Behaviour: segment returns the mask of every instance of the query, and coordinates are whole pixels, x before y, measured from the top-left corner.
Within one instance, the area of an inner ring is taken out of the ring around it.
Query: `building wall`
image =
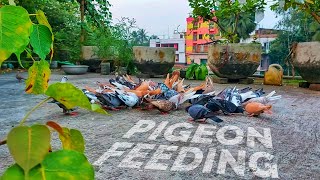
[[[150,47],[172,47],[176,48],[176,63],[186,63],[185,46],[185,39],[183,38],[179,38],[182,37],[178,34],[179,35],[174,36],[174,38],[168,39],[151,39],[150,42]]]
[[[189,17],[187,18],[186,19],[187,25],[187,29],[185,37],[186,43],[186,56],[187,64],[191,64],[193,62],[198,62],[204,55],[198,53],[207,53],[207,50],[203,52],[203,50],[199,51],[198,45],[205,44],[211,42],[210,37],[211,36],[217,36],[218,32],[218,29],[215,23],[211,22],[204,21],[201,19],[197,22],[194,21],[194,18],[190,17]]]

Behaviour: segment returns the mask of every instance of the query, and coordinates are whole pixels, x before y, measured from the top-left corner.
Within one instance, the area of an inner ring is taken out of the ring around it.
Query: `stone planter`
[[[320,42],[304,42],[302,43],[298,43],[294,52],[293,63],[294,66],[297,70],[303,79],[312,84],[320,84]]]
[[[175,48],[156,47],[152,47],[135,46],[133,49],[135,60],[134,58],[134,63],[137,68],[141,73],[151,75],[151,76],[158,75],[163,75],[168,73],[174,65],[175,61]]]
[[[110,73],[110,63],[102,63],[100,64],[101,68],[101,74],[104,75],[109,75]]]
[[[86,60],[95,59],[99,58],[98,57],[96,53],[98,51],[98,47],[96,46],[82,46],[83,59]]]
[[[251,43],[238,43],[236,44],[214,44],[209,46],[208,53],[208,65],[210,68],[218,77],[232,79],[241,79],[249,77],[255,73],[260,63],[262,50],[261,44]]]
[[[66,74],[75,75],[85,74],[88,70],[88,67],[90,66],[84,65],[65,65],[61,66],[64,71]]]
[[[51,61],[50,65],[50,69],[57,69],[58,67],[58,61]]]

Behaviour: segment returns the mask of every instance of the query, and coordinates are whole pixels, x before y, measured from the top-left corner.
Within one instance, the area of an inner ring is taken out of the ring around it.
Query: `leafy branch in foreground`
[[[80,131],[63,127],[51,120],[45,125],[38,124],[30,126],[23,125],[29,116],[29,115],[50,99],[54,99],[69,108],[77,106],[92,111],[107,114],[98,104],[91,104],[88,99],[81,90],[69,83],[56,83],[49,85],[49,81],[51,73],[48,62],[45,59],[50,52],[53,53],[53,39],[52,30],[43,12],[38,10],[35,15],[39,24],[33,24],[28,13],[24,8],[17,6],[2,6],[0,9],[0,37],[2,38],[0,42],[0,64],[7,59],[13,54],[17,56],[20,63],[20,55],[24,50],[29,53],[34,52],[41,58],[38,62],[34,60],[33,65],[29,68],[25,91],[30,94],[46,94],[48,97],[42,101],[28,112],[25,117],[21,120],[20,125],[10,130],[6,140],[0,141],[0,145],[7,145],[11,155],[15,161],[15,164],[8,168],[0,178],[1,180],[22,179],[94,179],[94,171],[92,166],[88,161],[84,154],[85,144],[84,139]],[[49,128],[52,128],[58,132],[62,145],[62,149],[53,151],[51,147],[51,133]],[[32,49],[28,48],[29,44]]]

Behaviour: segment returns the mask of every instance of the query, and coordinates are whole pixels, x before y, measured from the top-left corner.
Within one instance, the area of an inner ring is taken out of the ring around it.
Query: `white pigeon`
[[[276,93],[276,91],[272,91],[272,92],[267,95],[268,96],[253,98],[243,104],[246,104],[250,102],[258,102],[263,104],[267,104],[274,101],[281,99],[282,96],[280,95],[276,96],[272,96]]]
[[[197,92],[195,91],[188,91],[184,93],[180,93],[171,97],[169,100],[171,102],[175,104],[175,105],[177,109],[179,105],[190,99],[191,99],[191,97]]]
[[[241,98],[241,101],[244,102],[248,99],[255,98],[258,96],[252,91],[247,91],[249,92],[242,93],[240,94]]]
[[[62,83],[66,83],[68,80],[67,76],[63,76],[60,82]]]
[[[130,92],[126,92],[122,90],[115,90],[116,93],[120,100],[124,102],[127,106],[131,107],[135,106],[138,102],[139,100],[138,96],[134,93]]]

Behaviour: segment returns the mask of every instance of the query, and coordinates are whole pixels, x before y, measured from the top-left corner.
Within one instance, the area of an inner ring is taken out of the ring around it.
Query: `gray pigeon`
[[[119,98],[115,93],[100,93],[96,95],[99,100],[102,104],[107,106],[111,108],[115,108],[119,107],[122,103],[122,102]]]
[[[186,110],[193,119],[195,121],[205,118],[206,119],[205,122],[208,123],[212,124],[213,123],[219,123],[224,121],[214,115],[209,109],[202,105],[195,104],[195,105],[190,106],[186,108]]]

